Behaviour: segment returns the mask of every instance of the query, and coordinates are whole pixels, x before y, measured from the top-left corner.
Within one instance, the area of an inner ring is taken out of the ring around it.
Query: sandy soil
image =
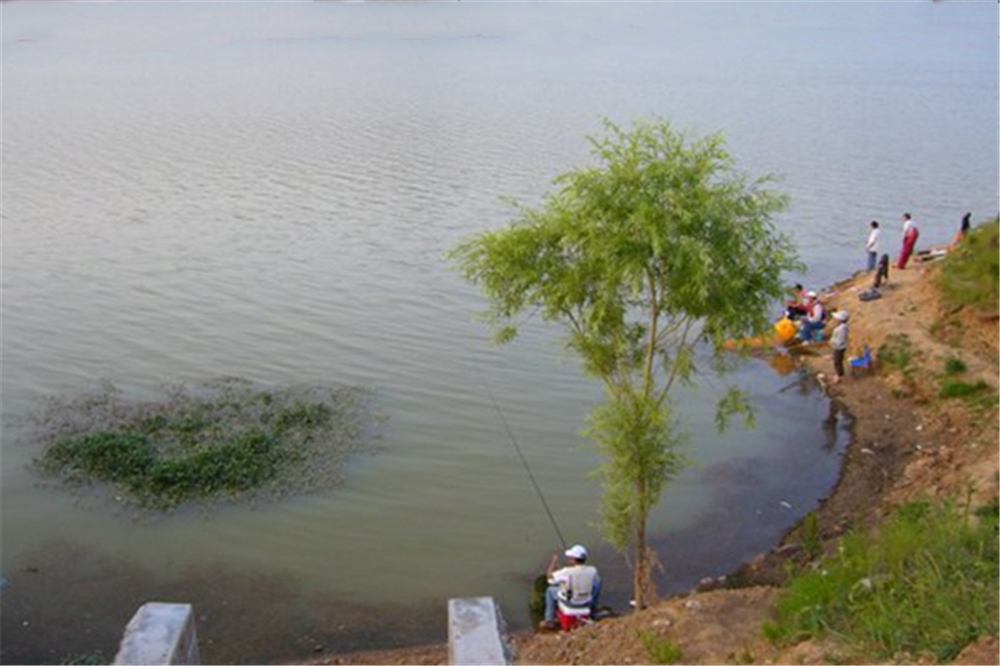
[[[814,372],[831,397],[854,417],[854,438],[846,454],[841,481],[817,512],[825,549],[835,548],[838,537],[850,527],[875,523],[896,505],[921,497],[952,498],[978,505],[997,497],[1000,474],[997,407],[976,408],[961,400],[938,399],[946,359],[959,357],[968,367],[958,378],[971,384],[981,379],[995,389],[998,385],[998,320],[944,304],[933,285],[936,266],[918,264],[905,271],[894,271],[881,299],[862,303],[857,295],[871,284],[871,276],[863,273],[832,287],[823,296],[829,310],[846,309],[851,313],[850,356],[859,355],[866,344],[874,355],[890,334],[906,334],[917,352],[908,378],[884,364],[834,386],[828,381],[833,372],[830,350],[824,343],[796,351],[798,361]],[[680,647],[684,663],[828,663],[838,658],[837,645],[808,642],[780,651],[761,638],[760,624],[769,617],[788,562],[805,558],[795,528],[770,553],[762,554],[729,577],[725,584],[741,589],[719,589],[670,598],[640,613],[595,624],[570,633],[515,636],[519,664],[652,664],[642,636],[665,637]],[[326,658],[320,663],[447,664],[447,646],[431,646],[413,649],[349,654]],[[964,650],[955,664],[1000,664],[997,637],[985,637]]]

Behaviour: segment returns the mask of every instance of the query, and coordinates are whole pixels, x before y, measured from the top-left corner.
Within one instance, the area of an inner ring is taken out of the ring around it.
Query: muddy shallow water
[[[399,549],[385,559],[385,575],[433,576],[419,586],[401,586],[396,600],[325,586],[323,581],[354,573],[332,550],[328,558],[310,561],[326,571],[282,570],[282,559],[191,562],[109,551],[74,540],[49,540],[4,562],[10,586],[0,599],[4,663],[43,663],[113,656],[124,625],[140,603],[151,600],[182,601],[195,605],[202,658],[207,663],[268,663],[319,654],[446,641],[446,600],[451,596],[494,595],[514,630],[526,628],[528,586],[557,542],[536,515],[536,533],[526,537],[518,559],[501,562],[471,541],[447,562],[429,563],[407,555],[407,534],[385,535],[383,542]],[[704,461],[671,486],[664,504],[677,514],[697,517],[656,531],[652,543],[664,566],[659,587],[661,594],[690,590],[702,577],[728,573],[738,564],[767,549],[833,485],[850,426],[807,381],[774,375],[788,390],[762,402],[761,433],[782,442],[769,451],[726,455],[716,462]],[[171,531],[177,522],[197,521],[202,534],[228,528],[233,519],[278,508],[270,503],[247,507],[216,508],[141,518],[126,508],[113,514],[121,531]],[[621,612],[628,609],[629,572],[622,559],[597,540],[591,542],[592,560],[600,566],[606,580],[604,601]],[[109,503],[97,493],[88,500],[77,499],[77,510],[96,515],[109,512]],[[684,509],[694,487],[711,499],[695,512]],[[329,535],[328,543],[351,540],[352,533]],[[284,543],[292,560],[299,543],[294,539]],[[365,575],[375,581],[382,572],[374,567]],[[493,571],[466,561],[494,563]]]

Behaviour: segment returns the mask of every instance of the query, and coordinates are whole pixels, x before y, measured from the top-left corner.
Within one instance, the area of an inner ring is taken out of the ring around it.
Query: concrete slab
[[[139,608],[126,627],[114,665],[196,665],[200,663],[192,606],[188,604],[149,602]]]
[[[506,636],[506,628],[499,607],[491,597],[449,599],[449,655],[450,663],[456,665],[504,665],[512,663],[512,650]]]

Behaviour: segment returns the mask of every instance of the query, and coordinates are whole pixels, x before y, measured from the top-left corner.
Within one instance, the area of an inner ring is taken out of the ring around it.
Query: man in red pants
[[[919,235],[919,231],[909,212],[902,215],[903,225],[903,243],[901,253],[897,263],[897,269],[905,269],[907,262],[912,254]]]

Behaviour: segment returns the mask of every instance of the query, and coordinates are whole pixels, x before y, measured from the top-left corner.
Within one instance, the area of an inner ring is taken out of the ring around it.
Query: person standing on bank
[[[880,231],[878,222],[873,220],[870,224],[871,229],[866,244],[866,248],[868,255],[867,270],[870,272],[876,269],[878,255]]]
[[[539,627],[544,630],[551,630],[557,628],[556,619],[556,608],[559,603],[578,608],[588,608],[592,616],[597,609],[601,586],[601,580],[596,568],[586,564],[588,553],[584,546],[576,544],[564,552],[568,564],[562,568],[558,568],[558,553],[553,555],[547,571],[548,587],[546,591],[544,619]]]
[[[835,375],[832,381],[835,384],[839,384],[842,380],[845,373],[844,368],[844,358],[847,350],[849,333],[848,324],[849,315],[846,311],[840,310],[831,315],[838,322],[831,334],[830,341],[830,346],[833,351],[833,360]]]
[[[897,269],[905,269],[907,263],[914,250],[915,245],[919,236],[919,231],[909,212],[902,215],[903,225],[903,243],[901,253],[897,265]]]
[[[971,229],[971,212],[967,212],[962,218],[959,231],[954,238],[950,247],[953,248],[957,246],[969,233]]]

